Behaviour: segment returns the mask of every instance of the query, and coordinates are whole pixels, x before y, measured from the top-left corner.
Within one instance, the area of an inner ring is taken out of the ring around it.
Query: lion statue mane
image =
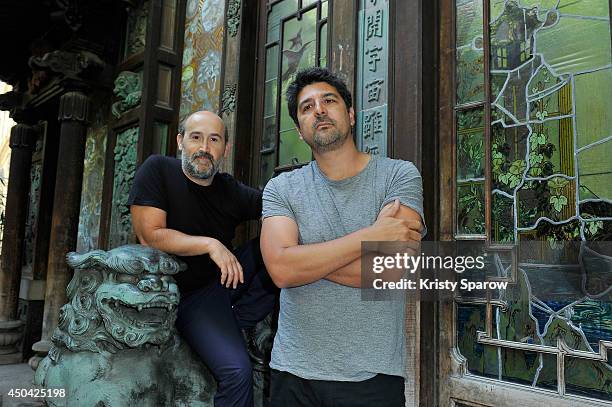
[[[199,359],[179,337],[174,328],[179,300],[179,293],[172,275],[184,269],[185,265],[163,252],[141,245],[127,245],[107,251],[97,250],[85,254],[69,253],[67,257],[68,263],[75,271],[74,276],[67,288],[68,303],[60,310],[59,323],[52,337],[53,346],[36,370],[35,383],[38,387],[50,389],[65,389],[66,397],[49,397],[44,400],[49,406],[82,406],[101,407],[134,406],[211,406],[215,388],[215,379]]]

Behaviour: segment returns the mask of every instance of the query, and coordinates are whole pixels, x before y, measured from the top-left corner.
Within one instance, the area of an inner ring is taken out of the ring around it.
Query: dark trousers
[[[242,267],[245,282],[234,289],[223,287],[218,280],[207,286],[190,293],[180,301],[176,326],[181,335],[211,371],[217,382],[217,392],[214,398],[215,407],[235,406],[251,407],[253,403],[252,367],[240,328],[252,327],[274,309],[278,290],[273,284],[265,268],[260,252],[258,239],[249,242],[234,252]]]
[[[320,380],[307,380],[283,371],[271,370],[271,400],[270,407],[401,407],[405,406],[404,383],[404,377],[379,374],[372,378],[361,382],[326,381]]]

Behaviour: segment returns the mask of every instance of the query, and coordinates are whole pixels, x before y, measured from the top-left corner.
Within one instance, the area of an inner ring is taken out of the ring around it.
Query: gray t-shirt
[[[362,301],[360,288],[349,287],[325,280],[320,280],[310,284],[281,290],[278,329],[274,341],[270,366],[275,369],[288,372],[304,379],[346,381],[360,381],[369,379],[379,373],[400,376],[404,376],[405,354],[404,322],[405,308],[403,298],[399,301]],[[263,195],[263,217],[286,216],[296,221],[299,229],[299,244],[319,243],[336,239],[373,224],[384,205],[397,199],[404,205],[417,211],[423,219],[421,177],[415,166],[410,162],[373,156],[366,167],[354,177],[338,181],[329,180],[320,170],[316,161],[292,172],[282,173],[268,182]]]

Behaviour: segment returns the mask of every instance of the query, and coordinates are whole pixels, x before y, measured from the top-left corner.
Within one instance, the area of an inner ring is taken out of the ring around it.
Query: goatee
[[[205,152],[199,152],[195,154],[188,158],[184,150],[183,150],[181,154],[182,167],[185,173],[194,178],[203,180],[207,180],[214,176],[218,171],[222,160],[216,161],[213,156],[209,153]],[[200,158],[204,158],[209,160],[210,164],[207,169],[203,170],[199,170],[197,165],[195,161]]]

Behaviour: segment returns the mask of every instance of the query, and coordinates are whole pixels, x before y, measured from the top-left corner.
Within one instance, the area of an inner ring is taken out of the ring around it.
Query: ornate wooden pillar
[[[77,239],[85,144],[90,100],[82,91],[70,91],[61,96],[58,120],[61,122],[60,139],[52,221],[47,268],[46,288],[42,332],[41,340],[33,345],[32,349],[40,354],[46,354],[50,347],[50,339],[57,324],[60,308],[67,302],[66,293],[66,287],[71,278],[71,271],[66,262],[66,253],[75,250]]]
[[[22,322],[17,319],[18,298],[20,285],[22,256],[25,226],[26,213],[28,206],[28,198],[32,152],[36,138],[36,132],[34,127],[24,124],[18,124],[11,129],[10,143],[11,153],[9,181],[6,202],[5,220],[3,236],[0,276],[0,364],[15,363],[19,362],[22,354],[17,349],[21,336]]]

